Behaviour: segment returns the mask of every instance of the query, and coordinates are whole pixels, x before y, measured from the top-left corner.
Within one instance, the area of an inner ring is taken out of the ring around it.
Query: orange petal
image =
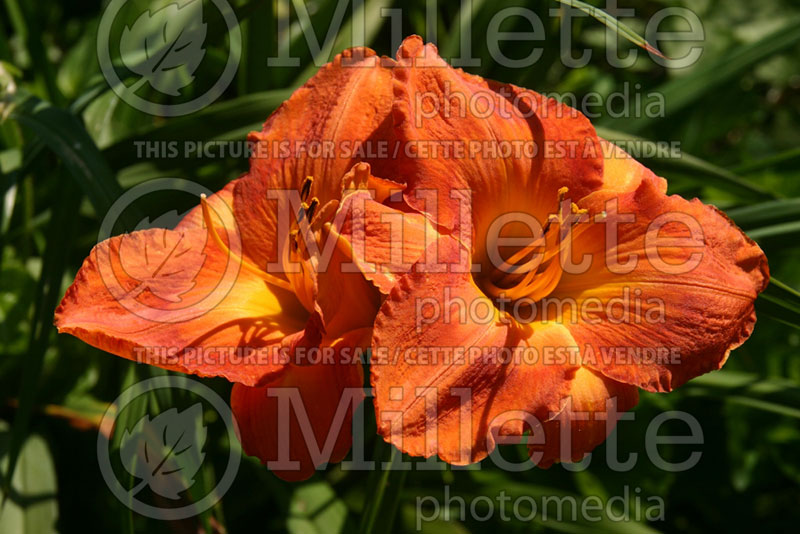
[[[262,387],[249,387],[235,383],[232,393],[231,405],[239,426],[241,443],[246,454],[257,457],[278,476],[286,480],[295,481],[309,478],[319,465],[342,461],[351,447],[351,424],[354,410],[363,398],[363,370],[359,360],[353,360],[353,348],[364,346],[369,338],[364,331],[354,331],[334,343],[325,345],[334,354],[330,360],[306,365],[292,365],[276,380]]]
[[[544,217],[553,206],[558,188],[567,185],[577,199],[600,186],[602,173],[602,154],[593,128],[587,119],[576,111],[532,91],[491,81],[451,68],[438,54],[434,44],[424,45],[421,37],[413,36],[406,39],[398,52],[397,66],[393,69],[395,98],[393,111],[396,133],[403,147],[402,155],[412,154],[399,160],[398,174],[408,181],[409,187],[405,194],[408,203],[447,228],[454,228],[459,220],[464,223],[462,211],[471,196],[473,224],[479,241],[485,234],[485,230],[497,214],[522,211]],[[426,198],[430,191],[436,191],[437,199]]]
[[[637,161],[621,148],[603,138],[598,138],[604,154],[602,191],[606,194],[611,191],[620,193],[633,191],[637,189],[643,180],[651,181],[656,188],[666,194],[667,186],[666,180],[657,176],[649,169]],[[575,195],[574,198],[582,198],[584,197]]]
[[[503,323],[493,305],[473,282],[469,272],[425,273],[419,263],[413,272],[402,277],[387,298],[375,322],[371,370],[371,379],[375,392],[376,417],[380,435],[408,454],[427,457],[436,454],[446,462],[461,465],[479,461],[493,450],[498,434],[519,436],[558,409],[561,396],[566,395],[575,366],[568,364],[547,365],[541,356],[547,347],[572,347],[574,343],[567,330],[559,325],[547,325],[525,332]],[[443,238],[435,245],[442,262],[456,262],[461,252],[460,245],[451,238]]]
[[[339,198],[341,179],[353,164],[366,158],[357,148],[362,144],[387,139],[390,132],[391,74],[384,61],[370,49],[354,48],[340,54],[293,94],[265,123],[262,131],[250,135],[249,139],[255,146],[249,176],[235,188],[235,212],[249,222],[242,230],[245,251],[260,267],[276,260],[278,247],[274,230],[277,225],[277,201],[266,198],[269,190],[285,190],[298,191],[307,175],[314,178],[309,197],[318,197],[322,203]]]
[[[675,196],[665,196],[660,181],[642,180],[636,190],[626,193],[594,193],[581,204],[595,214],[607,209],[609,221],[618,221],[617,246],[606,240],[607,224],[596,224],[576,239],[573,246],[576,255],[589,254],[592,259],[591,269],[581,274],[565,274],[552,297],[556,299],[574,299],[575,310],[563,314],[575,339],[593,349],[585,355],[583,364],[615,380],[651,391],[669,391],[696,376],[721,367],[731,350],[742,344],[751,333],[755,322],[754,302],[769,280],[767,261],[761,249],[716,208]],[[627,273],[607,263],[607,256],[623,264],[636,255],[637,264]],[[649,230],[651,238],[682,238],[680,242],[646,245]],[[610,212],[607,200],[617,200],[619,216]],[[576,310],[590,310],[589,299],[600,304],[591,306],[591,313],[581,314]],[[650,225],[656,218],[667,223],[660,227]],[[636,222],[622,222],[621,217],[634,217]]]
[[[300,343],[315,343],[319,339],[313,328],[306,336],[303,330],[307,316],[297,305],[293,296],[280,289],[272,289],[217,246],[204,228],[193,226],[190,220],[182,230],[150,229],[114,237],[96,245],[84,263],[56,312],[55,323],[59,331],[71,334],[98,348],[129,359],[173,370],[207,376],[222,376],[232,381],[255,385],[282,371],[284,363],[267,348]]]
[[[419,260],[426,248],[440,236],[431,223],[422,215],[411,210],[403,201],[399,194],[387,195],[382,189],[383,181],[370,175],[370,164],[360,163],[352,169],[344,179],[363,184],[361,189],[345,191],[337,216],[333,223],[337,232],[350,243],[354,261],[359,265],[364,276],[369,280],[384,294],[388,294],[401,275],[406,273]],[[396,193],[402,190],[400,185]]]
[[[328,337],[336,338],[352,330],[371,327],[380,304],[380,293],[363,275],[358,268],[346,237],[338,237],[339,242],[328,260],[322,260],[319,265],[317,275],[317,305]],[[335,234],[328,239],[338,239]]]
[[[562,400],[564,408],[557,416],[542,425],[542,440],[539,444],[531,443],[528,447],[534,461],[539,467],[546,468],[556,462],[577,462],[605,440],[614,429],[621,415],[635,406],[638,402],[638,389],[612,380],[581,366],[570,383],[569,395]]]

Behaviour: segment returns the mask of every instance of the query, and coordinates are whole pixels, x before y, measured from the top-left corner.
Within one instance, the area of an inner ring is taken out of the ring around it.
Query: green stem
[[[380,514],[384,528],[378,531],[383,532],[390,532],[397,509],[400,496],[408,471],[394,468],[395,463],[399,463],[402,453],[394,447],[380,439],[376,446],[376,452],[375,457],[376,469],[384,469],[377,478],[373,476],[370,493],[373,497],[366,504],[359,531],[362,534],[371,534],[375,532],[376,520]],[[383,459],[388,459],[388,468],[384,468]]]

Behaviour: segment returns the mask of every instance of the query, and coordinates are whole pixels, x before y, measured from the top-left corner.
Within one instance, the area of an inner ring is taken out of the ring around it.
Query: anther
[[[583,208],[579,208],[579,207],[574,201],[571,205],[571,212],[574,214],[581,215],[586,214],[588,213],[588,209]]]
[[[318,207],[320,203],[319,199],[316,197],[314,197],[306,209],[307,218],[309,222],[313,219],[315,212]]]
[[[301,199],[306,200],[310,193],[313,182],[313,176],[307,176],[304,181],[301,188]]]

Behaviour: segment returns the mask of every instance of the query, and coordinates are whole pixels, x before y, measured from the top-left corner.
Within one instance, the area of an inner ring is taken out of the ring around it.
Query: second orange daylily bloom
[[[375,322],[371,373],[379,432],[403,451],[416,456],[437,455],[449,463],[468,464],[484,458],[502,438],[529,433],[530,452],[539,465],[580,459],[604,440],[621,413],[638,403],[638,389],[664,393],[703,373],[721,368],[731,350],[747,340],[755,323],[754,300],[769,282],[765,254],[718,210],[699,202],[666,195],[666,183],[617,147],[598,137],[589,121],[577,111],[529,90],[493,82],[453,69],[437,55],[436,47],[414,36],[402,43],[394,70],[394,131],[400,143],[416,148],[397,164],[407,184],[405,200],[433,220],[445,233],[407,275],[401,277],[383,305]],[[621,302],[628,293],[628,318],[619,320]]]

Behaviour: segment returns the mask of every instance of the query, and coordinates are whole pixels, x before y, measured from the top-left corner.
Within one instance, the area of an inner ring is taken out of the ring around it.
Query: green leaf
[[[799,243],[797,238],[800,237],[800,221],[793,221],[784,223],[763,227],[748,231],[748,235],[754,240],[763,245],[784,245],[787,247],[795,246]]]
[[[59,104],[63,103],[63,96],[57,86],[54,66],[48,57],[42,37],[42,32],[38,24],[37,15],[38,11],[33,9],[29,2],[20,2],[16,0],[5,0],[6,7],[9,13],[12,24],[18,36],[23,39],[33,62],[32,69],[37,82],[41,85],[50,100]]]
[[[80,203],[81,195],[78,189],[68,186],[69,182],[65,180],[55,173],[56,185],[52,192],[52,203],[54,210],[47,232],[47,247],[44,254],[42,272],[38,285],[34,317],[30,335],[28,355],[25,360],[20,385],[18,405],[10,440],[8,468],[4,475],[6,484],[12,479],[23,444],[28,435],[30,420],[38,391],[45,355],[53,332],[52,319],[57,304],[62,295],[62,285],[66,269],[68,248],[61,246],[70,239],[75,225],[74,206]]]
[[[112,453],[119,451],[121,446],[122,437],[125,429],[131,429],[147,412],[149,395],[140,395],[132,400],[122,411],[118,412],[114,426],[114,431],[110,441],[109,448]],[[124,512],[123,525],[126,534],[134,534],[132,493],[128,493],[128,501]],[[127,368],[120,391],[126,390],[137,382],[137,364],[130,362],[126,362]],[[134,487],[135,479],[132,475],[128,475],[127,482],[130,488]]]
[[[476,471],[469,472],[471,476],[479,485],[476,492],[468,488],[458,490],[458,494],[470,502],[483,495],[496,498],[502,492],[509,498],[503,501],[508,513],[514,502],[522,498],[531,498],[539,507],[538,512],[532,520],[550,530],[563,532],[593,534],[599,533],[620,534],[656,534],[660,532],[643,522],[634,521],[632,513],[627,521],[615,521],[610,517],[608,500],[590,517],[577,513],[575,522],[568,513],[563,520],[559,520],[558,508],[569,509],[574,505],[576,510],[580,510],[583,505],[584,497],[557,488],[520,482],[509,479],[506,474],[500,471]],[[619,508],[612,507],[614,514],[619,514]],[[602,501],[602,497],[595,495]]]
[[[795,221],[800,219],[800,198],[793,198],[770,201],[732,209],[726,211],[726,213],[737,225],[746,230],[757,229],[789,221]]]
[[[739,174],[744,174],[758,171],[769,168],[786,167],[796,167],[796,160],[800,159],[800,148],[794,148],[765,158],[743,164],[735,168],[734,171]]]
[[[112,171],[79,120],[69,112],[55,107],[37,97],[19,92],[13,94],[0,105],[0,110],[4,111],[10,118],[31,129],[59,158],[90,200],[98,215],[105,215],[115,201],[123,192]],[[128,223],[132,223],[142,218],[132,218],[130,213],[122,213],[123,217],[129,218]]]
[[[485,0],[471,0],[462,2],[456,18],[450,31],[441,40],[440,53],[441,57],[451,61],[455,58],[463,44],[469,44],[462,42],[468,37],[473,37],[470,34],[475,20],[485,3]]]
[[[672,117],[678,111],[688,107],[715,90],[737,79],[740,75],[764,60],[792,46],[800,41],[800,31],[796,31],[800,23],[800,19],[795,17],[788,19],[787,23],[758,41],[742,45],[715,59],[702,62],[695,66],[689,74],[670,80],[653,91],[661,94],[668,107],[666,117],[645,117],[610,119],[602,120],[601,124],[629,132],[638,133],[661,118]]]
[[[778,321],[790,326],[800,329],[800,293],[777,279],[771,278],[770,282],[765,291],[760,294],[756,302],[757,312],[765,314]]]
[[[189,116],[172,119],[165,122],[160,126],[139,131],[129,137],[117,140],[114,144],[104,149],[103,153],[113,164],[116,170],[141,162],[133,148],[136,141],[168,141],[172,142],[210,140],[227,136],[232,139],[231,132],[244,129],[258,129],[265,119],[284,101],[290,96],[292,90],[282,89],[251,94],[215,104]]]
[[[0,498],[4,503],[0,509],[0,532],[19,534],[55,534],[58,517],[57,482],[53,460],[46,442],[39,436],[33,435],[26,440],[17,461],[18,466],[10,483],[8,494],[0,493]],[[8,460],[9,433],[7,424],[0,419],[0,467],[7,470]]]
[[[589,15],[602,23],[616,33],[638,46],[653,54],[666,59],[664,55],[656,48],[648,43],[645,38],[638,35],[635,31],[606,12],[579,0],[556,0],[557,2],[577,9]]]
[[[798,419],[800,419],[800,386],[790,380],[773,377],[766,379],[760,377],[755,374],[723,370],[703,375],[692,380],[685,387],[687,393],[691,395],[706,396],[718,398],[724,401]]]
[[[348,513],[347,506],[336,494],[333,488],[326,482],[321,480],[306,483],[297,488],[292,495],[287,522],[287,529],[290,534],[339,534],[344,531]]]
[[[360,3],[350,19],[340,29],[336,38],[324,43],[319,52],[305,70],[295,79],[293,86],[298,87],[316,73],[320,64],[332,60],[333,56],[352,46],[361,45],[369,46],[387,19],[381,14],[384,9],[391,7],[393,0],[375,0],[373,1]],[[301,20],[302,27],[310,24],[310,20]],[[347,7],[347,3],[338,3],[337,9]],[[362,35],[355,37],[356,33],[364,31]],[[306,27],[303,31],[314,32]],[[304,12],[298,9],[298,13]]]
[[[392,445],[385,442],[382,438],[377,438],[376,443],[376,465],[378,469],[371,474],[367,502],[362,517],[359,532],[363,534],[371,534],[375,532],[390,532],[394,522],[394,517],[397,511],[398,502],[409,470],[382,467],[383,462],[388,462],[392,467],[402,459],[402,453]]]

